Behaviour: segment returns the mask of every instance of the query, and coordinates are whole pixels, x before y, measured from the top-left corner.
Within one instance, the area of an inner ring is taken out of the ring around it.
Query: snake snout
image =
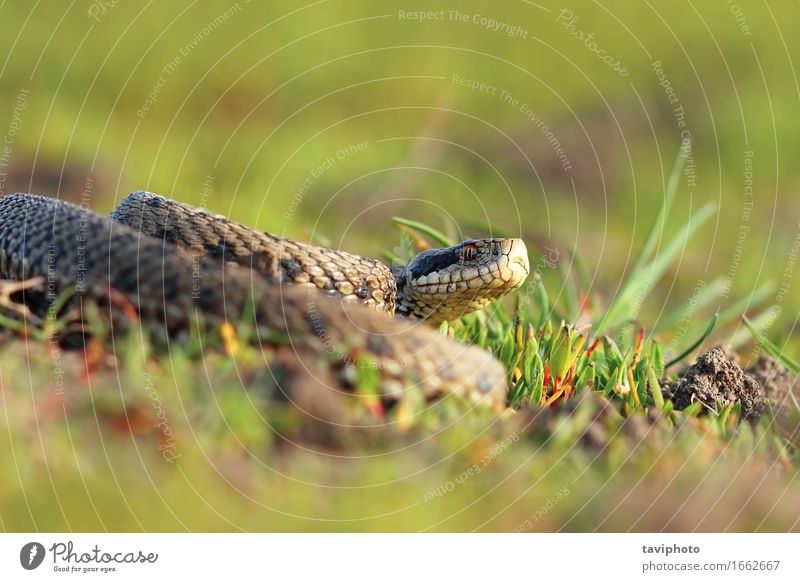
[[[510,239],[511,244],[508,254],[509,267],[512,272],[512,277],[510,283],[511,287],[517,287],[521,285],[530,273],[530,265],[526,245],[522,239]]]

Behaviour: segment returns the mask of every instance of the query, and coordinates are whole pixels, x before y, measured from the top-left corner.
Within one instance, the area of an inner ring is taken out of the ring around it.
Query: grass
[[[116,352],[52,353],[45,334],[31,333],[27,345],[9,336],[0,347],[0,530],[575,530],[797,530],[798,485],[795,447],[766,418],[754,426],[738,422],[735,407],[709,415],[669,410],[655,386],[716,341],[745,350],[757,343],[792,369],[799,344],[782,317],[777,323],[765,303],[798,313],[800,293],[775,294],[776,284],[761,277],[781,277],[794,261],[787,252],[797,231],[796,168],[784,160],[798,149],[797,81],[791,58],[798,40],[780,30],[797,15],[790,4],[745,10],[752,36],[744,37],[727,4],[645,6],[633,2],[608,9],[590,0],[575,0],[569,7],[609,54],[622,55],[631,75],[620,79],[553,19],[555,15],[526,2],[488,7],[469,1],[460,9],[523,25],[531,34],[527,42],[456,22],[404,23],[395,14],[407,4],[378,7],[366,1],[313,3],[304,9],[282,1],[248,4],[180,61],[144,118],[136,115],[167,65],[221,11],[218,6],[118,3],[96,24],[79,3],[64,11],[11,2],[0,9],[11,35],[4,35],[0,90],[7,124],[21,90],[30,90],[2,183],[3,193],[27,189],[80,202],[81,191],[104,213],[128,192],[144,188],[207,207],[268,231],[325,242],[365,255],[392,245],[391,216],[406,216],[400,243],[385,256],[403,261],[421,244],[461,237],[455,222],[473,232],[506,230],[529,241],[536,273],[512,301],[441,330],[494,351],[507,366],[516,412],[499,419],[450,401],[427,409],[411,401],[393,430],[347,442],[342,452],[322,454],[292,443],[303,423],[291,409],[268,401],[273,382],[263,353],[243,344],[234,357],[196,342],[160,353],[136,335],[119,341]],[[661,62],[693,134],[696,189],[681,188],[667,169],[681,130],[652,65]],[[535,109],[568,152],[576,171],[565,176],[542,132],[502,99],[452,83],[454,74],[506,90]],[[756,199],[740,266],[729,276],[742,215],[743,153],[752,149]],[[338,161],[304,188],[311,170],[331,156]],[[339,149],[367,141],[366,151],[338,160]],[[545,249],[548,243],[562,251],[557,261]],[[453,8],[436,0],[424,9]]]
[[[623,55],[631,75],[624,79],[596,63],[596,57],[554,20],[556,15],[524,2],[492,6],[492,18],[519,24],[531,31],[528,43],[457,22],[435,22],[414,26],[395,17],[405,4],[315,2],[302,9],[286,0],[265,4],[249,3],[181,61],[143,120],[137,114],[165,68],[195,35],[219,15],[221,7],[197,3],[190,8],[155,2],[144,8],[119,3],[96,24],[81,6],[48,12],[40,6],[4,4],[2,16],[17,33],[0,39],[6,63],[0,88],[7,123],[21,88],[31,91],[14,147],[4,193],[28,189],[77,201],[91,177],[91,207],[106,212],[129,191],[145,188],[209,208],[265,230],[304,238],[311,224],[347,249],[367,254],[394,243],[385,224],[396,214],[440,226],[440,209],[447,209],[461,225],[478,218],[534,240],[546,237],[578,246],[595,273],[617,273],[633,262],[626,252],[635,232],[652,220],[656,203],[639,185],[666,183],[680,131],[651,64],[660,60],[689,118],[697,170],[696,196],[684,188],[674,200],[674,213],[715,201],[720,215],[694,236],[695,246],[684,258],[692,274],[704,273],[704,261],[725,273],[741,216],[742,152],[754,150],[758,200],[734,296],[747,296],[764,260],[764,272],[781,273],[786,265],[785,251],[796,231],[796,173],[790,164],[778,164],[778,153],[798,151],[797,84],[788,54],[797,54],[796,39],[776,29],[776,23],[792,22],[795,7],[783,4],[747,11],[753,38],[743,38],[725,2],[687,8],[674,2],[657,8],[623,3],[610,10],[590,0],[577,0],[570,5],[586,31],[594,31],[609,54]],[[578,175],[564,175],[541,131],[501,98],[454,84],[453,74],[504,89],[536,110],[567,150]],[[329,156],[338,162],[312,183],[291,219],[283,218],[311,171]],[[338,161],[337,150],[367,140],[367,150]],[[675,290],[688,298],[695,281],[684,275],[675,281]],[[800,295],[788,294],[786,311],[800,309]],[[343,241],[342,219],[359,218]],[[467,2],[463,10],[485,13],[480,3]],[[660,306],[656,298],[648,303],[655,321]],[[429,9],[452,9],[448,3],[435,0]],[[765,177],[775,166],[774,193]],[[488,193],[500,197],[497,204],[483,204]],[[616,277],[603,277],[603,286],[618,282]],[[607,297],[617,294],[612,286],[601,290]],[[211,193],[205,196],[209,174],[213,176]]]
[[[441,332],[492,351],[508,368],[512,410],[499,418],[451,399],[432,406],[410,400],[387,417],[390,427],[364,436],[343,435],[336,449],[314,450],[303,443],[304,420],[290,406],[269,399],[274,386],[265,353],[245,344],[236,345],[230,329],[219,342],[228,349],[172,346],[157,357],[147,340],[135,333],[118,340],[116,352],[60,353],[40,335],[25,343],[8,338],[0,356],[0,525],[4,530],[289,531],[489,531],[700,530],[785,531],[800,528],[789,507],[800,503],[796,444],[781,436],[767,416],[754,424],[739,421],[737,404],[703,415],[699,404],[678,412],[661,395],[659,383],[670,374],[659,339],[669,328],[656,332],[634,323],[639,306],[634,298],[654,285],[707,212],[703,212],[660,247],[652,242],[666,233],[670,192],[620,293],[607,306],[590,299],[584,276],[552,266],[571,290],[552,299],[538,271],[512,301],[441,326]],[[716,312],[697,334],[687,334],[679,361],[726,335],[723,316]],[[407,253],[426,238],[443,244],[449,237],[425,225],[399,219],[403,232],[399,253]],[[747,319],[755,338],[796,374],[799,369]],[[357,379],[364,394],[373,393],[377,376],[366,372]],[[540,257],[532,256],[531,265],[544,265]],[[695,303],[712,305],[703,295]]]

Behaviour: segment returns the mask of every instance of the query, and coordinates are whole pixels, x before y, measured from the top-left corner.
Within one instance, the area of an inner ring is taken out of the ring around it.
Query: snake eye
[[[472,261],[476,259],[477,255],[477,250],[475,244],[465,244],[462,252],[464,260],[468,261]]]

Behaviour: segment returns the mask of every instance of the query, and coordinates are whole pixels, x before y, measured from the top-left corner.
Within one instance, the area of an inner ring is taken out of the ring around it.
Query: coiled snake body
[[[337,389],[353,382],[346,369],[360,358],[369,358],[380,372],[380,396],[391,401],[410,385],[420,388],[428,400],[450,391],[500,409],[507,398],[505,369],[486,351],[450,340],[413,319],[386,317],[394,312],[435,322],[460,316],[521,285],[529,270],[524,244],[518,239],[486,239],[421,253],[408,266],[394,274],[378,261],[260,233],[206,211],[140,191],[129,196],[107,218],[61,201],[30,194],[15,194],[0,198],[0,278],[21,281],[41,276],[51,291],[74,290],[72,305],[93,299],[108,307],[111,322],[120,318],[112,297],[121,297],[133,307],[140,322],[158,335],[175,338],[197,327],[208,330],[250,318],[260,343],[274,346],[312,376],[322,369],[321,383],[335,383]]]

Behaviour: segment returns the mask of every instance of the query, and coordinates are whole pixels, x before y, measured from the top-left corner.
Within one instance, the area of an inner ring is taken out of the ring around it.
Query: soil
[[[762,355],[755,365],[747,370],[747,374],[752,377],[761,385],[764,396],[774,411],[779,421],[786,420],[796,417],[798,412],[794,405],[794,400],[800,400],[800,379],[771,357]]]
[[[701,356],[694,365],[690,367],[679,382],[665,385],[663,391],[665,397],[673,400],[676,410],[681,410],[698,401],[711,411],[716,410],[720,407],[735,404],[738,400],[742,406],[742,417],[749,420],[755,420],[766,411],[766,400],[759,382],[749,375],[745,374],[737,362],[720,347],[716,347]]]

